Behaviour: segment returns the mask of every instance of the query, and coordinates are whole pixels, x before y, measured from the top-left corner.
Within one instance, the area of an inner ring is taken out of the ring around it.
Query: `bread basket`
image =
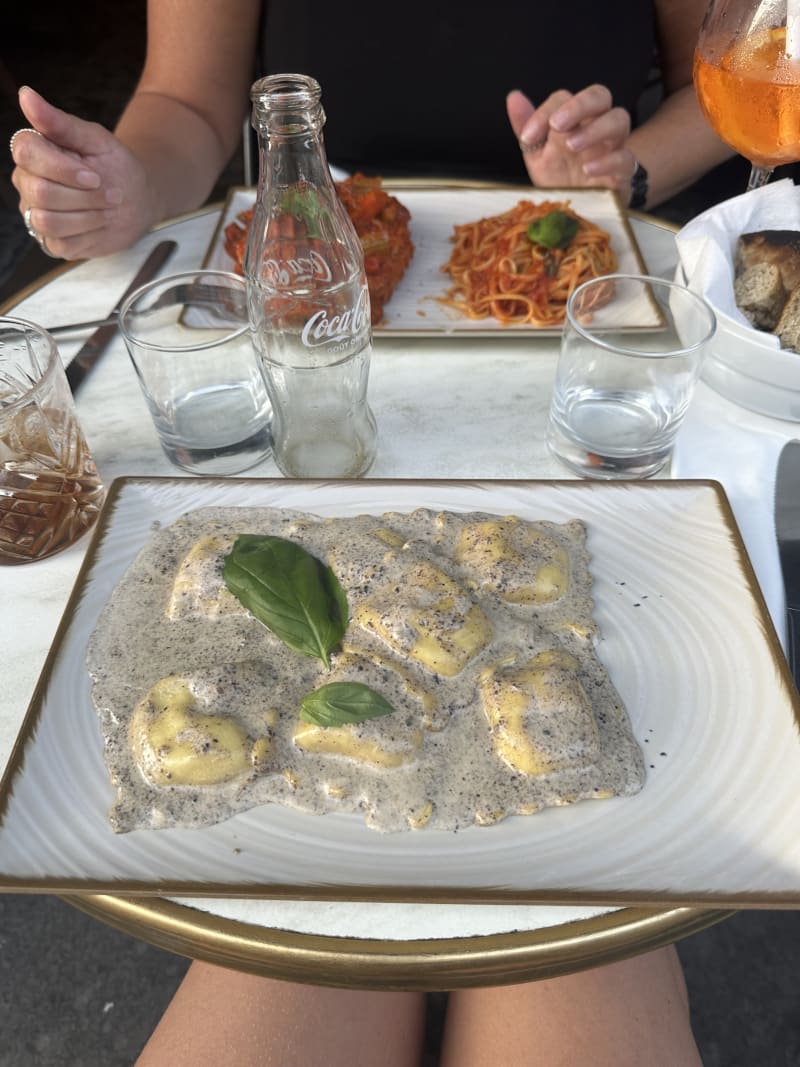
[[[710,386],[727,399],[750,410],[776,418],[800,422],[800,354],[781,347],[776,335],[754,328],[736,306],[733,289],[736,245],[740,234],[772,229],[800,229],[800,191],[789,178],[720,203],[690,221],[676,236],[679,260],[675,278],[705,296],[717,314],[717,330],[704,362],[701,377]]]

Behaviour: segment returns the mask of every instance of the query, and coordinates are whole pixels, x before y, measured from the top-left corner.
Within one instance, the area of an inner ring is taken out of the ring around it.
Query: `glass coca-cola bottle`
[[[253,123],[259,138],[259,177],[257,197],[245,257],[250,319],[273,408],[272,431],[276,464],[285,475],[295,477],[355,477],[366,473],[375,456],[376,424],[366,398],[372,342],[369,299],[362,247],[349,217],[339,200],[327,163],[322,134],[324,121],[320,85],[312,78],[297,74],[266,76],[252,86]]]

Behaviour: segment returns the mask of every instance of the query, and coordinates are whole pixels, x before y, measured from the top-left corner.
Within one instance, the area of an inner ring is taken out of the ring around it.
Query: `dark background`
[[[121,1067],[132,1064],[188,966],[188,961],[120,933],[52,896],[0,894],[0,1067]],[[144,0],[85,0],[77,5],[41,0],[34,4],[4,4],[0,22],[0,302],[55,266],[26,234],[18,213],[16,193],[10,183],[11,161],[6,147],[13,131],[25,124],[16,104],[16,87],[28,83],[61,107],[112,127],[135,85],[145,52]],[[798,1067],[800,1063],[800,917],[796,911],[742,913],[678,944],[692,999],[694,1025],[706,1067]],[[713,202],[741,191],[748,168],[739,160],[657,211],[679,225]],[[428,1063],[434,1065],[437,1030],[445,997],[433,996]],[[241,157],[237,154],[210,199],[222,199],[226,185],[242,181]]]

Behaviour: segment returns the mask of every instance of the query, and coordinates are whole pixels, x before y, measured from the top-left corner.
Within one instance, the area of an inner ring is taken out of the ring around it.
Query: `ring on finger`
[[[37,241],[40,239],[38,233],[33,227],[31,219],[32,207],[28,205],[23,212],[23,218],[25,227],[29,235]]]
[[[547,143],[547,137],[546,137],[532,144],[522,141],[519,142],[521,150],[525,153],[533,153],[542,149]]]
[[[20,134],[25,132],[32,133],[39,135],[39,131],[32,128],[21,128],[14,132],[11,137],[9,143],[9,150],[13,157],[14,144],[16,139]]]

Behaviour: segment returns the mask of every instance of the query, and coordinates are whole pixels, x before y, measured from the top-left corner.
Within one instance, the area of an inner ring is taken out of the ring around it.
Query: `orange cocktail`
[[[755,165],[768,168],[800,160],[800,62],[786,56],[786,29],[782,27],[761,32],[735,41],[720,58],[696,51],[694,63],[694,83],[699,101],[709,122],[723,140]]]

